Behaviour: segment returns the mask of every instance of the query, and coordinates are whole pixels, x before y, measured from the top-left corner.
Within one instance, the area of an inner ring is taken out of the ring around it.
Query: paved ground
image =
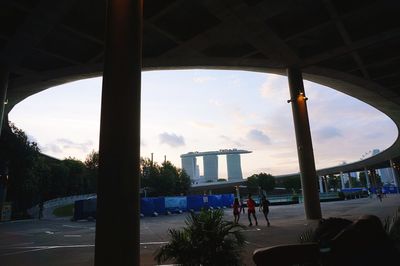
[[[71,222],[66,219],[41,220],[34,220],[0,223],[0,266],[29,266],[37,265],[50,266],[63,265],[86,266],[93,265],[95,222]],[[310,226],[304,218],[304,209],[302,204],[297,205],[275,206],[270,207],[271,227],[267,227],[264,218],[258,212],[259,226],[245,229],[244,233],[247,239],[247,245],[243,252],[243,257],[246,265],[254,265],[251,259],[251,254],[256,248],[288,243],[296,243],[299,234],[304,231]],[[341,217],[353,220],[363,214],[375,214],[382,219],[394,213],[396,209],[400,207],[400,196],[390,195],[381,202],[376,199],[367,198],[336,202],[322,203],[322,209],[325,218],[332,217]],[[167,229],[180,227],[184,225],[185,214],[177,215],[142,218],[141,223],[141,265],[156,265],[152,258],[154,251],[168,240]],[[231,210],[226,210],[226,219],[232,219]],[[243,216],[240,222],[247,226],[247,217]]]

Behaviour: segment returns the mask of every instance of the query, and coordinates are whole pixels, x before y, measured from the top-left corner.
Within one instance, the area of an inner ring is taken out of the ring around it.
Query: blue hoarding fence
[[[198,195],[194,195],[171,197],[149,197],[141,199],[141,213],[144,216],[154,216],[158,214],[180,213],[188,211],[199,211],[203,208],[208,209],[212,207],[214,209],[227,207],[231,207],[234,199],[234,194],[223,194],[221,195],[210,195],[206,196]]]

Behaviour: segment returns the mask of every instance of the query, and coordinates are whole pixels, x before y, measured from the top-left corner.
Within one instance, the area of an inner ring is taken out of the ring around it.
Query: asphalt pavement
[[[94,264],[94,244],[96,224],[92,221],[84,221],[72,222],[68,219],[46,219],[42,220],[29,220],[5,222],[0,223],[0,266],[59,266],[73,265],[78,266],[88,266]],[[310,227],[315,226],[315,222],[305,220],[303,204],[290,205],[270,206],[270,216],[271,226],[267,228],[267,224],[261,213],[257,212],[259,226],[247,227],[243,230],[247,244],[243,251],[243,258],[246,265],[254,265],[251,256],[255,249],[280,244],[297,243],[299,235]],[[400,195],[389,195],[381,202],[376,199],[365,198],[334,202],[321,203],[324,218],[333,217],[340,217],[353,220],[364,214],[374,214],[383,219],[393,214],[400,206]],[[141,253],[141,265],[156,265],[153,260],[154,252],[162,245],[168,242],[168,228],[180,228],[184,226],[186,213],[167,216],[161,215],[157,217],[146,217],[141,219],[140,241]],[[232,209],[225,209],[225,218],[233,220]],[[240,218],[240,223],[248,225],[247,213]]]

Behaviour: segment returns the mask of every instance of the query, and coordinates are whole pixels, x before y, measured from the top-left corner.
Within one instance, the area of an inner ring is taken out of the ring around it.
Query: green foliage
[[[314,230],[311,228],[308,229],[301,233],[298,237],[298,242],[301,243],[308,243],[313,242]]]
[[[53,211],[53,215],[57,216],[58,217],[68,217],[73,216],[74,204],[70,204],[61,207],[55,208]]]
[[[229,221],[223,220],[223,210],[209,211],[204,210],[198,214],[192,213],[186,219],[186,225],[182,230],[170,229],[169,234],[171,239],[169,243],[157,250],[155,258],[159,264],[171,260],[178,264],[190,266],[207,265],[211,266],[224,265],[241,265],[241,260],[240,255],[241,249],[245,244],[243,234],[239,231],[244,227]]]
[[[272,175],[264,173],[259,173],[261,174],[255,174],[249,177],[248,176],[247,183],[248,187],[254,189],[260,187],[267,192],[271,191],[274,189],[275,185],[275,179]]]
[[[163,163],[161,166],[153,162],[149,159],[141,158],[141,188],[147,188],[148,195],[153,196],[159,196],[182,195],[186,194],[189,188],[191,183],[190,178],[185,171],[176,167],[169,161]]]
[[[387,217],[384,222],[384,228],[389,237],[396,243],[396,245],[400,247],[400,208],[399,208],[392,217]]]
[[[293,190],[297,191],[301,189],[301,182],[299,174],[298,176],[295,176],[287,178],[283,181],[283,186],[288,190]]]
[[[11,123],[3,130],[0,142],[0,162],[6,162],[8,170],[7,196],[7,200],[13,202],[13,213],[22,213],[27,209],[40,202],[54,198],[78,194],[92,193],[96,191],[96,178],[81,161],[71,158],[66,159],[61,161],[42,154],[41,153],[36,143],[30,141],[25,133]]]

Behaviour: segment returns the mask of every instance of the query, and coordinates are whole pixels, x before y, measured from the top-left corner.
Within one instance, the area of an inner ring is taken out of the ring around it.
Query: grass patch
[[[53,215],[57,216],[58,217],[64,217],[73,216],[73,214],[74,204],[71,204],[56,208],[53,211]]]

